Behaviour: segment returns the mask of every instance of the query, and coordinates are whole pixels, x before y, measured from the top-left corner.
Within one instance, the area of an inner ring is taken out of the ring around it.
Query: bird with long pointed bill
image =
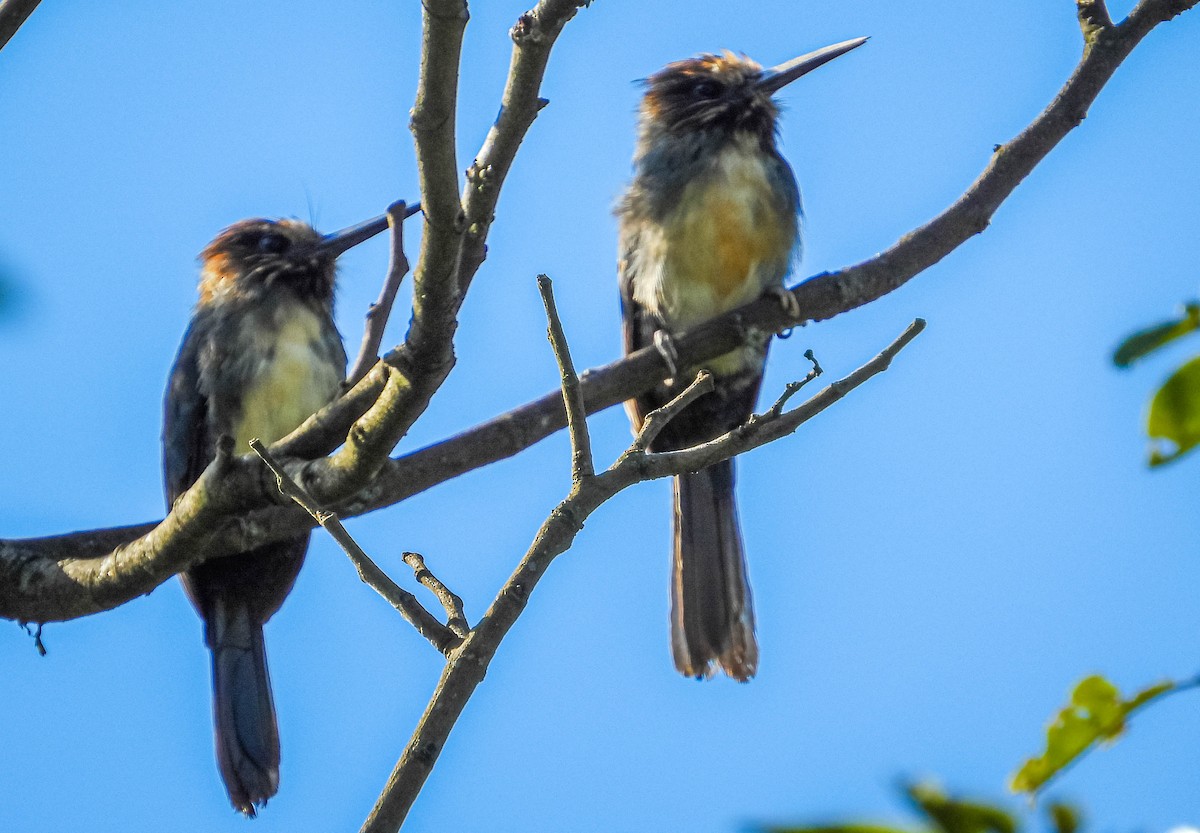
[[[826,47],[770,69],[731,53],[709,54],[670,64],[649,78],[641,105],[633,178],[619,205],[619,280],[626,353],[657,344],[675,377],[627,404],[636,431],[648,413],[673,399],[701,368],[675,366],[672,336],[772,292],[798,317],[794,297],[782,287],[800,248],[800,195],[793,172],[777,148],[779,108],[773,96],[787,84],[867,41],[862,37]],[[673,567],[671,587],[671,645],[676,668],[687,677],[706,678],[718,670],[741,682],[753,677],[759,664],[754,617],[734,490],[733,460],[675,477]],[[651,451],[675,451],[714,439],[745,421],[754,411],[771,334],[750,332],[742,346],[707,363],[716,387],[679,412],[654,441]]]

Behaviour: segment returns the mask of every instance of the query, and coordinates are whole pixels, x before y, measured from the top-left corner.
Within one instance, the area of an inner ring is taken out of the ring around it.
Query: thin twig
[[[461,642],[460,638],[429,613],[412,594],[395,584],[362,549],[347,531],[336,514],[321,507],[306,490],[287,474],[258,438],[250,439],[249,446],[263,461],[275,476],[281,492],[303,508],[323,527],[347,554],[362,580],[393,606],[424,637],[442,653],[447,654]]]
[[[670,401],[646,415],[630,449],[638,452],[643,451],[649,447],[669,422],[682,410],[701,396],[713,390],[715,385],[710,371],[700,370],[692,382]]]
[[[404,249],[404,220],[421,211],[420,202],[408,207],[404,201],[396,201],[387,210],[391,234],[390,260],[387,276],[378,299],[370,306],[365,316],[366,322],[360,350],[343,386],[343,390],[348,390],[356,385],[370,370],[378,360],[384,333],[399,288],[410,267]]]
[[[599,506],[629,486],[650,479],[696,470],[766,442],[779,425],[794,421],[791,430],[875,374],[885,369],[898,351],[920,332],[922,324],[916,321],[899,339],[854,373],[814,396],[812,400],[775,420],[745,426],[701,447],[680,452],[650,453],[641,450],[638,440],[604,473],[572,487],[570,494],[549,514],[520,564],[494,599],[484,616],[450,658],[420,721],[363,828],[361,833],[390,833],[399,829],[468,701],[484,677],[500,644],[525,608],[532,593],[553,559],[569,549],[585,522]],[[660,411],[682,408],[702,380],[698,380]]]
[[[447,615],[447,627],[461,638],[465,638],[470,630],[466,618],[462,599],[451,591],[428,569],[422,556],[414,552],[404,552],[402,556],[405,563],[413,570],[416,580],[432,592],[441,604]]]
[[[559,368],[561,387],[572,451],[572,479],[576,484],[595,475],[594,463],[592,455],[590,434],[586,419],[586,410],[580,387],[580,381],[575,369],[561,320],[554,300],[552,282],[547,275],[538,275],[537,281],[548,321],[548,337]]]
[[[775,418],[781,415],[786,404],[798,391],[822,374],[823,370],[815,357],[814,352],[810,349],[804,353],[804,357],[812,363],[813,367],[803,379],[788,383],[782,393],[773,405],[762,416],[754,415],[750,419]]]
[[[751,419],[727,433],[703,444],[677,451],[646,453],[640,469],[653,478],[684,471],[696,471],[721,460],[762,446],[795,432],[800,426],[874,376],[888,369],[895,356],[926,328],[926,320],[918,318],[913,321],[895,340],[874,357],[847,376],[832,383],[795,408],[773,417],[766,415]]]

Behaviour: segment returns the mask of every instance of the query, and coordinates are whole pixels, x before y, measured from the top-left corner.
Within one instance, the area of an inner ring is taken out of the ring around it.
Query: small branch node
[[[1078,20],[1085,42],[1085,46],[1090,48],[1100,41],[1103,37],[1115,31],[1115,27],[1106,6],[1105,0],[1076,0]]]
[[[542,35],[537,19],[532,12],[525,12],[518,19],[510,31],[511,38],[519,48],[529,43],[535,43],[541,39]]]
[[[803,357],[810,361],[813,365],[813,369],[812,374],[819,375],[824,372],[816,358],[813,350],[810,348],[804,352]]]

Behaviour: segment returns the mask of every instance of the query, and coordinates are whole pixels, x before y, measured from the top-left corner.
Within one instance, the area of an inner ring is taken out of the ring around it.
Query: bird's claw
[[[667,365],[671,375],[665,382],[671,383],[678,374],[678,352],[670,335],[663,330],[655,330],[653,340],[654,346]]]
[[[785,287],[781,286],[768,287],[767,293],[777,299],[785,312],[793,323],[799,323],[801,316],[801,309],[800,302],[792,292]]]

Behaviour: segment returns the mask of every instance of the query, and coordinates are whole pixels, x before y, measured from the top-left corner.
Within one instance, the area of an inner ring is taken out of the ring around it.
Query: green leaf
[[[1124,368],[1178,338],[1200,328],[1200,304],[1193,302],[1185,305],[1183,316],[1134,332],[1121,343],[1114,352],[1113,361],[1116,366]]]
[[[1014,816],[1008,811],[999,806],[947,797],[937,786],[929,783],[919,783],[907,786],[908,795],[918,809],[922,811],[934,825],[935,829],[944,833],[1016,833],[1017,823]]]
[[[1149,454],[1149,463],[1152,468],[1173,461],[1200,443],[1200,356],[1181,366],[1155,394],[1151,403],[1147,420],[1147,433],[1153,444]]]
[[[1010,787],[1013,791],[1034,793],[1098,742],[1115,740],[1124,729],[1127,717],[1133,711],[1176,688],[1176,684],[1168,681],[1147,688],[1128,700],[1122,700],[1118,689],[1102,676],[1094,675],[1083,679],[1072,693],[1070,703],[1060,711],[1048,729],[1046,750],[1041,756],[1027,760],[1012,778]]]
[[[1054,802],[1047,809],[1048,813],[1056,833],[1077,833],[1080,826],[1080,813],[1077,808],[1067,804]]]

